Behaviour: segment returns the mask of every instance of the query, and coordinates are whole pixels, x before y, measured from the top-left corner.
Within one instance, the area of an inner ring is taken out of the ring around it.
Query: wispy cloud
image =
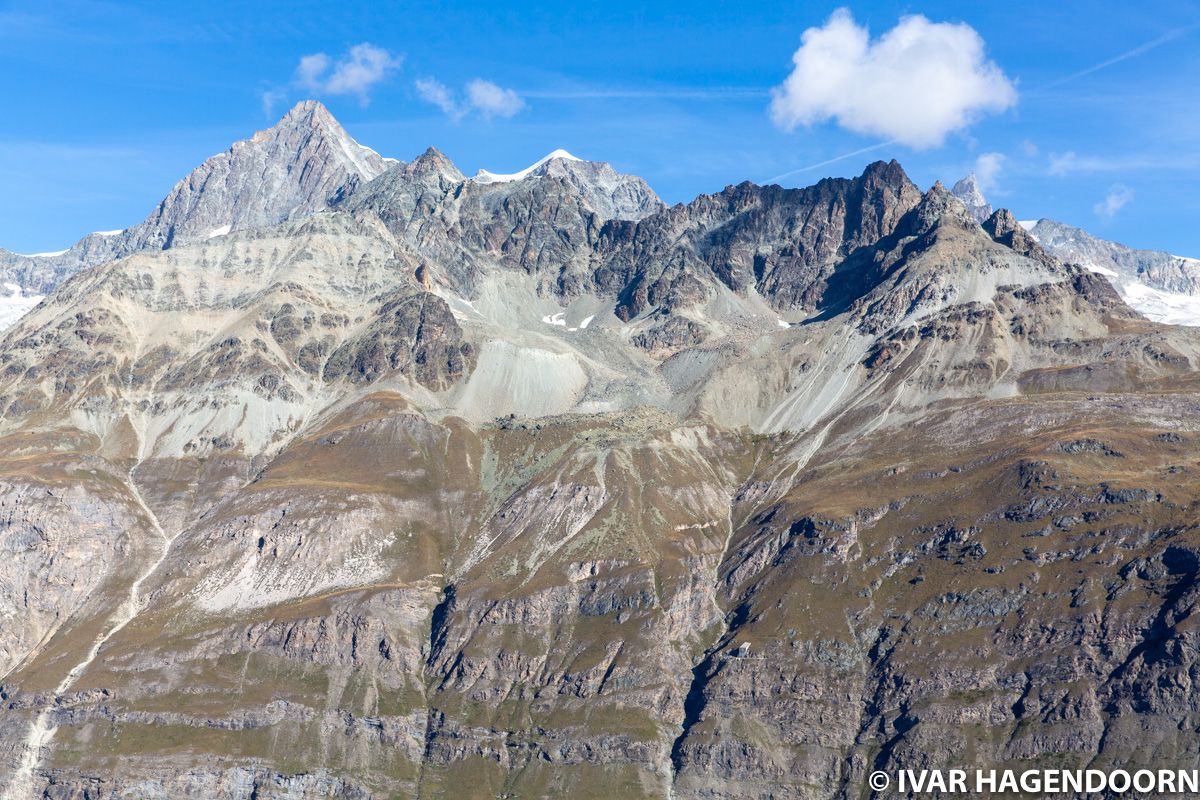
[[[1059,177],[1075,174],[1090,174],[1152,170],[1187,170],[1200,168],[1200,153],[1152,154],[1139,153],[1093,156],[1081,156],[1073,151],[1050,155],[1048,166],[1048,174]]]
[[[499,118],[511,118],[526,107],[525,101],[515,90],[502,87],[491,81],[476,78],[466,85],[461,95],[435,78],[425,78],[416,81],[414,85],[419,97],[435,106],[456,122],[471,113],[476,113],[486,119]]]
[[[448,116],[457,120],[466,112],[460,105],[451,89],[437,80],[432,78],[415,80],[415,88],[422,99],[438,107]]]
[[[288,92],[284,89],[276,88],[271,88],[262,91],[260,96],[263,110],[265,116],[269,117],[273,116],[278,105],[286,100]]]
[[[1016,88],[999,67],[986,58],[983,39],[968,24],[935,23],[920,15],[904,16],[894,28],[873,41],[866,27],[858,25],[846,8],[836,10],[823,27],[808,28],[802,35],[802,46],[793,54],[794,70],[774,93],[770,111],[776,124],[787,131],[832,119],[852,132],[885,137],[913,148],[940,146],[948,134],[965,129],[982,114],[1002,111],[1017,103]]]
[[[1135,190],[1123,184],[1114,184],[1103,199],[1093,207],[1094,212],[1103,219],[1110,220],[1115,216],[1117,212],[1133,200]]]
[[[1160,36],[1098,63],[1053,81],[1037,89],[1039,93],[1065,84],[1149,52],[1163,45],[1184,37],[1189,34],[1200,29],[1200,22],[1171,30]]]

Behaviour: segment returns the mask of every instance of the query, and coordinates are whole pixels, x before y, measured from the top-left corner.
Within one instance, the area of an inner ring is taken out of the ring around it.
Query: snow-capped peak
[[[556,159],[562,159],[570,161],[583,161],[560,147],[528,167],[518,172],[509,174],[500,174],[481,169],[472,179],[475,183],[499,183],[520,180],[530,175],[549,162]]]

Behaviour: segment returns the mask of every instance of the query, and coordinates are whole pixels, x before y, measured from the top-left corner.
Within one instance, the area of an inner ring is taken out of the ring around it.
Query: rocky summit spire
[[[17,285],[27,294],[44,294],[75,271],[145,250],[158,250],[201,241],[244,229],[268,226],[316,212],[346,197],[358,187],[383,173],[393,161],[354,141],[320,101],[308,100],[296,104],[278,123],[206,160],[177,184],[144,221],[127,229],[89,234],[67,250],[34,258],[0,250],[0,281]]]
[[[177,184],[146,222],[131,231],[134,249],[156,249],[197,241],[236,230],[276,224],[284,219],[316,212],[387,169],[387,159],[354,141],[320,102],[309,100],[297,104],[274,126],[235,144],[228,150],[210,158]]]
[[[964,204],[976,222],[981,223],[988,219],[992,214],[993,210],[980,189],[976,175],[972,172],[955,184],[951,193]]]

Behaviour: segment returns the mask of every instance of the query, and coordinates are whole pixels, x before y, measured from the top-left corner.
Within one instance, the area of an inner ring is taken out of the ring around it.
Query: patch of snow
[[[791,327],[790,323],[789,323],[781,318],[777,319],[777,325],[781,328],[786,329]]]
[[[482,169],[471,179],[475,182],[485,184],[509,182],[523,179],[550,161],[556,159],[563,159],[573,161],[583,161],[561,148],[553,151],[549,154],[528,167],[516,173],[506,174],[494,173]]]
[[[385,159],[372,149],[360,144],[356,140],[344,134],[336,137],[339,147],[346,158],[363,177],[370,180],[381,174],[381,170],[374,168],[364,159],[367,154],[374,155],[384,161],[391,161],[395,164],[395,159]]]
[[[1037,224],[1037,220],[1022,220],[1017,222],[1021,227],[1027,231],[1031,231]]]
[[[32,258],[36,258],[55,257],[60,256],[68,252],[68,249],[58,251],[37,253],[29,254],[16,254]]]
[[[94,231],[92,235],[96,235],[104,237],[109,237],[118,235],[124,233],[126,229],[116,229],[118,230],[100,231]]]
[[[1164,292],[1137,282],[1130,282],[1119,289],[1121,295],[1130,306],[1149,319],[1160,323],[1185,326],[1200,326],[1200,296],[1187,295]]]
[[[556,313],[542,317],[542,322],[550,325],[564,328],[569,332],[576,332],[587,328],[595,318],[594,314],[584,319],[576,326],[568,326],[566,319],[566,312],[556,312]]]
[[[1092,272],[1100,274],[1110,278],[1115,278],[1119,277],[1118,273],[1112,270],[1090,262],[1083,265],[1086,269]]]
[[[212,230],[208,233],[206,238],[209,239],[227,235],[231,232],[231,225],[228,224]]]

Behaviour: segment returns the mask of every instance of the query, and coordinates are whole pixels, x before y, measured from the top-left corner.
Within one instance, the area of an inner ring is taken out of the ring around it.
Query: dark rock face
[[[761,187],[746,183],[651,216],[632,228],[614,229],[602,243],[600,259],[608,265],[602,274],[607,285],[614,285],[613,276],[624,282],[617,314],[628,320],[653,306],[686,305],[709,293],[703,287],[714,279],[737,292],[753,287],[778,309],[795,308],[811,311],[822,309],[827,283],[837,266],[859,250],[891,234],[902,217],[916,205],[922,195],[895,161],[871,164],[857,180],[828,179],[806,189],[785,189],[775,186]]]
[[[373,322],[360,336],[346,342],[333,352],[322,371],[325,381],[345,379],[358,384],[371,383],[390,372],[399,372],[436,391],[447,388],[470,372],[473,361],[473,347],[463,339],[462,331],[443,299],[426,291],[389,299],[381,305]]]
[[[1033,236],[1023,228],[1007,209],[999,209],[981,224],[984,230],[996,241],[1027,257],[1033,258],[1043,263],[1049,263],[1052,259]]]
[[[669,316],[663,323],[633,337],[632,342],[638,347],[649,351],[661,353],[670,353],[702,343],[705,338],[703,327],[691,320],[677,316]]]
[[[655,307],[678,310],[711,298],[717,282],[739,293],[754,288],[778,308],[820,309],[826,281],[841,261],[890,233],[921,196],[896,162],[871,164],[859,179],[829,179],[807,189],[792,190],[743,184],[668,210],[625,175],[614,183],[599,181],[612,195],[600,195],[593,170],[607,165],[581,165],[559,159],[539,179],[483,185],[466,180],[441,154],[431,150],[408,166],[397,167],[357,194],[350,206],[378,214],[399,237],[435,256],[466,294],[477,283],[479,271],[495,263],[536,276],[540,291],[568,299],[589,291],[618,297],[616,316],[628,321]],[[639,198],[625,217],[618,216],[619,199],[630,195]]]

